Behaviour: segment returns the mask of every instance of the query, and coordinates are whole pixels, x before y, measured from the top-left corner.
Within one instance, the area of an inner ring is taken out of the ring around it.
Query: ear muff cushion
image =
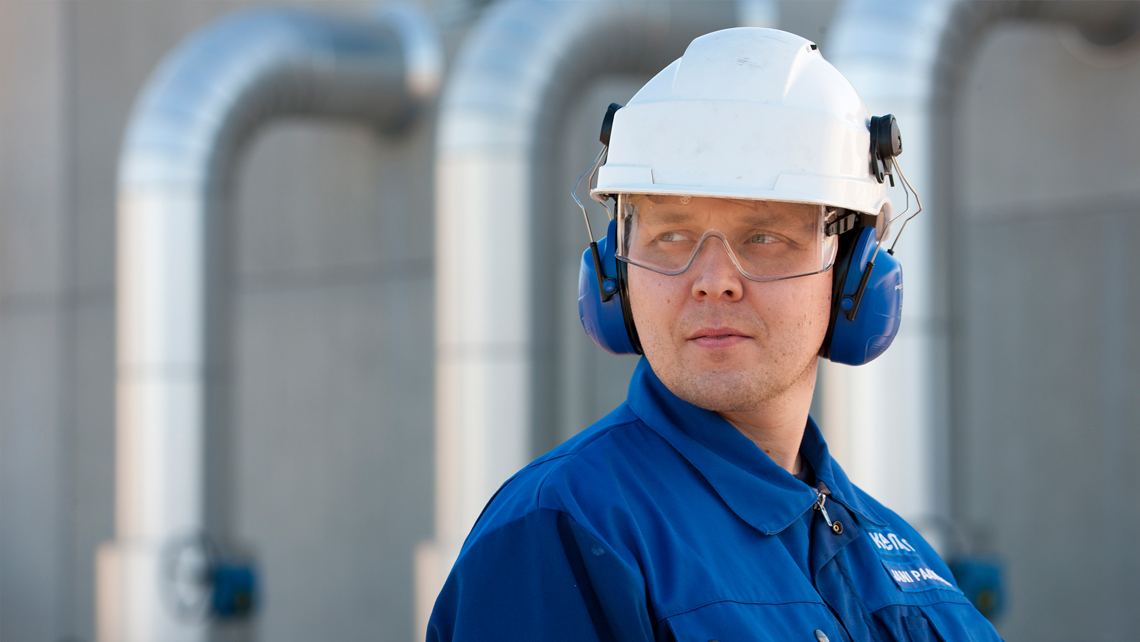
[[[902,272],[900,263],[886,251],[879,251],[854,319],[847,319],[845,308],[849,309],[868,262],[875,253],[876,241],[874,228],[866,227],[848,233],[856,238],[848,248],[841,244],[840,252],[846,251],[844,274],[835,273],[835,283],[842,283],[838,296],[833,296],[831,325],[825,344],[828,358],[834,362],[856,365],[867,363],[881,355],[889,346],[897,334],[901,319],[902,299]]]
[[[619,269],[614,250],[616,239],[616,221],[610,221],[606,237],[599,241],[597,245],[603,271],[603,279],[614,278],[618,289],[608,300],[604,302],[599,287],[592,251],[588,248],[583,252],[579,274],[579,293],[578,304],[580,319],[586,333],[602,349],[616,355],[641,354],[640,346],[628,307],[625,273]]]

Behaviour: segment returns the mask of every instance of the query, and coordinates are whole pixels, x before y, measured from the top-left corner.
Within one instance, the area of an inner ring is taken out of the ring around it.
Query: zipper
[[[852,613],[854,621],[849,625],[840,614],[833,601],[824,595],[817,586],[817,592],[831,614],[837,626],[837,630],[844,638],[843,642],[854,642],[859,639],[869,642],[881,642],[880,638],[872,632],[867,623],[873,621],[859,592],[855,588],[848,569],[843,563],[841,558],[833,558],[829,564],[833,564],[832,572],[836,573],[842,582],[844,588],[839,590],[840,595],[844,594],[856,597],[855,601],[858,606],[858,613]],[[823,519],[833,533],[839,536],[845,530],[839,520],[831,520],[825,506],[832,493],[824,482],[818,480],[816,501],[813,505],[813,510],[819,510]],[[857,637],[852,632],[852,627],[860,624],[866,629],[867,634]],[[814,572],[820,574],[830,567],[828,563]],[[813,586],[819,577],[813,576]],[[830,597],[838,597],[832,593]]]
[[[817,499],[812,508],[819,510],[824,520],[833,533],[837,534],[841,534],[843,530],[842,522],[836,521],[832,521],[829,516],[825,507],[825,504],[828,494],[821,490],[817,490]]]

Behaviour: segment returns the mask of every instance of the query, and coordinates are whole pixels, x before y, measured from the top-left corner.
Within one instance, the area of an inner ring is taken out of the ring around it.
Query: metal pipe
[[[623,73],[654,74],[680,55],[692,39],[709,31],[736,25],[737,10],[735,2],[611,1],[554,2],[530,0],[508,0],[492,6],[472,29],[456,59],[441,101],[436,150],[436,539],[417,549],[417,630],[423,631],[434,600],[469,529],[496,488],[526,463],[531,454],[532,382],[535,374],[533,314],[534,266],[549,258],[530,254],[535,220],[549,211],[542,203],[565,197],[566,185],[548,186],[557,128],[568,100],[602,75]]]
[[[948,217],[951,210],[950,158],[953,97],[978,41],[986,30],[1001,20],[1028,19],[1073,24],[1090,40],[1100,43],[1114,43],[1135,32],[1139,14],[1137,3],[962,0],[933,0],[926,2],[895,2],[891,0],[849,0],[839,7],[823,52],[861,93],[872,114],[893,113],[898,119],[905,143],[904,161],[913,184],[929,205],[927,212],[915,220],[899,253],[906,270],[906,299],[900,331],[891,349],[875,362],[856,370],[828,363],[821,369],[824,417],[833,450],[855,481],[871,494],[916,524],[935,524],[949,516],[950,306],[944,285],[950,279]],[[935,543],[944,538],[938,531],[927,533]]]
[[[442,69],[442,47],[433,23],[414,5],[391,5],[366,19],[337,18],[295,9],[263,9],[243,12],[210,25],[186,40],[159,65],[135,104],[121,151],[118,184],[116,495],[116,540],[101,547],[97,563],[97,638],[105,642],[203,640],[208,632],[205,623],[182,621],[162,602],[159,566],[162,547],[174,538],[203,531],[210,522],[205,469],[209,435],[216,430],[224,379],[229,317],[225,308],[228,251],[225,242],[235,168],[244,142],[274,118],[299,115],[366,121],[391,132],[406,127],[435,95]]]

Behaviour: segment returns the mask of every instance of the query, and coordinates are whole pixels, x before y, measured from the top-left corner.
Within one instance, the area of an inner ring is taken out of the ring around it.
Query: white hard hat
[[[711,33],[693,41],[682,56],[650,80],[614,117],[606,164],[599,169],[594,195],[639,194],[673,194],[812,203],[890,217],[891,205],[886,186],[873,172],[869,112],[853,86],[821,56],[816,45],[796,35],[774,29],[736,28]]]

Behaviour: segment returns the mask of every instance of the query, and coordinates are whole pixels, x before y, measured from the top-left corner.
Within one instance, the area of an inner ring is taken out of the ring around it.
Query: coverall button
[[[814,631],[815,638],[819,642],[829,642],[828,636],[821,630],[818,629]]]
[[[835,534],[840,534],[843,532],[843,528],[842,523],[838,521],[833,521],[831,528]]]

